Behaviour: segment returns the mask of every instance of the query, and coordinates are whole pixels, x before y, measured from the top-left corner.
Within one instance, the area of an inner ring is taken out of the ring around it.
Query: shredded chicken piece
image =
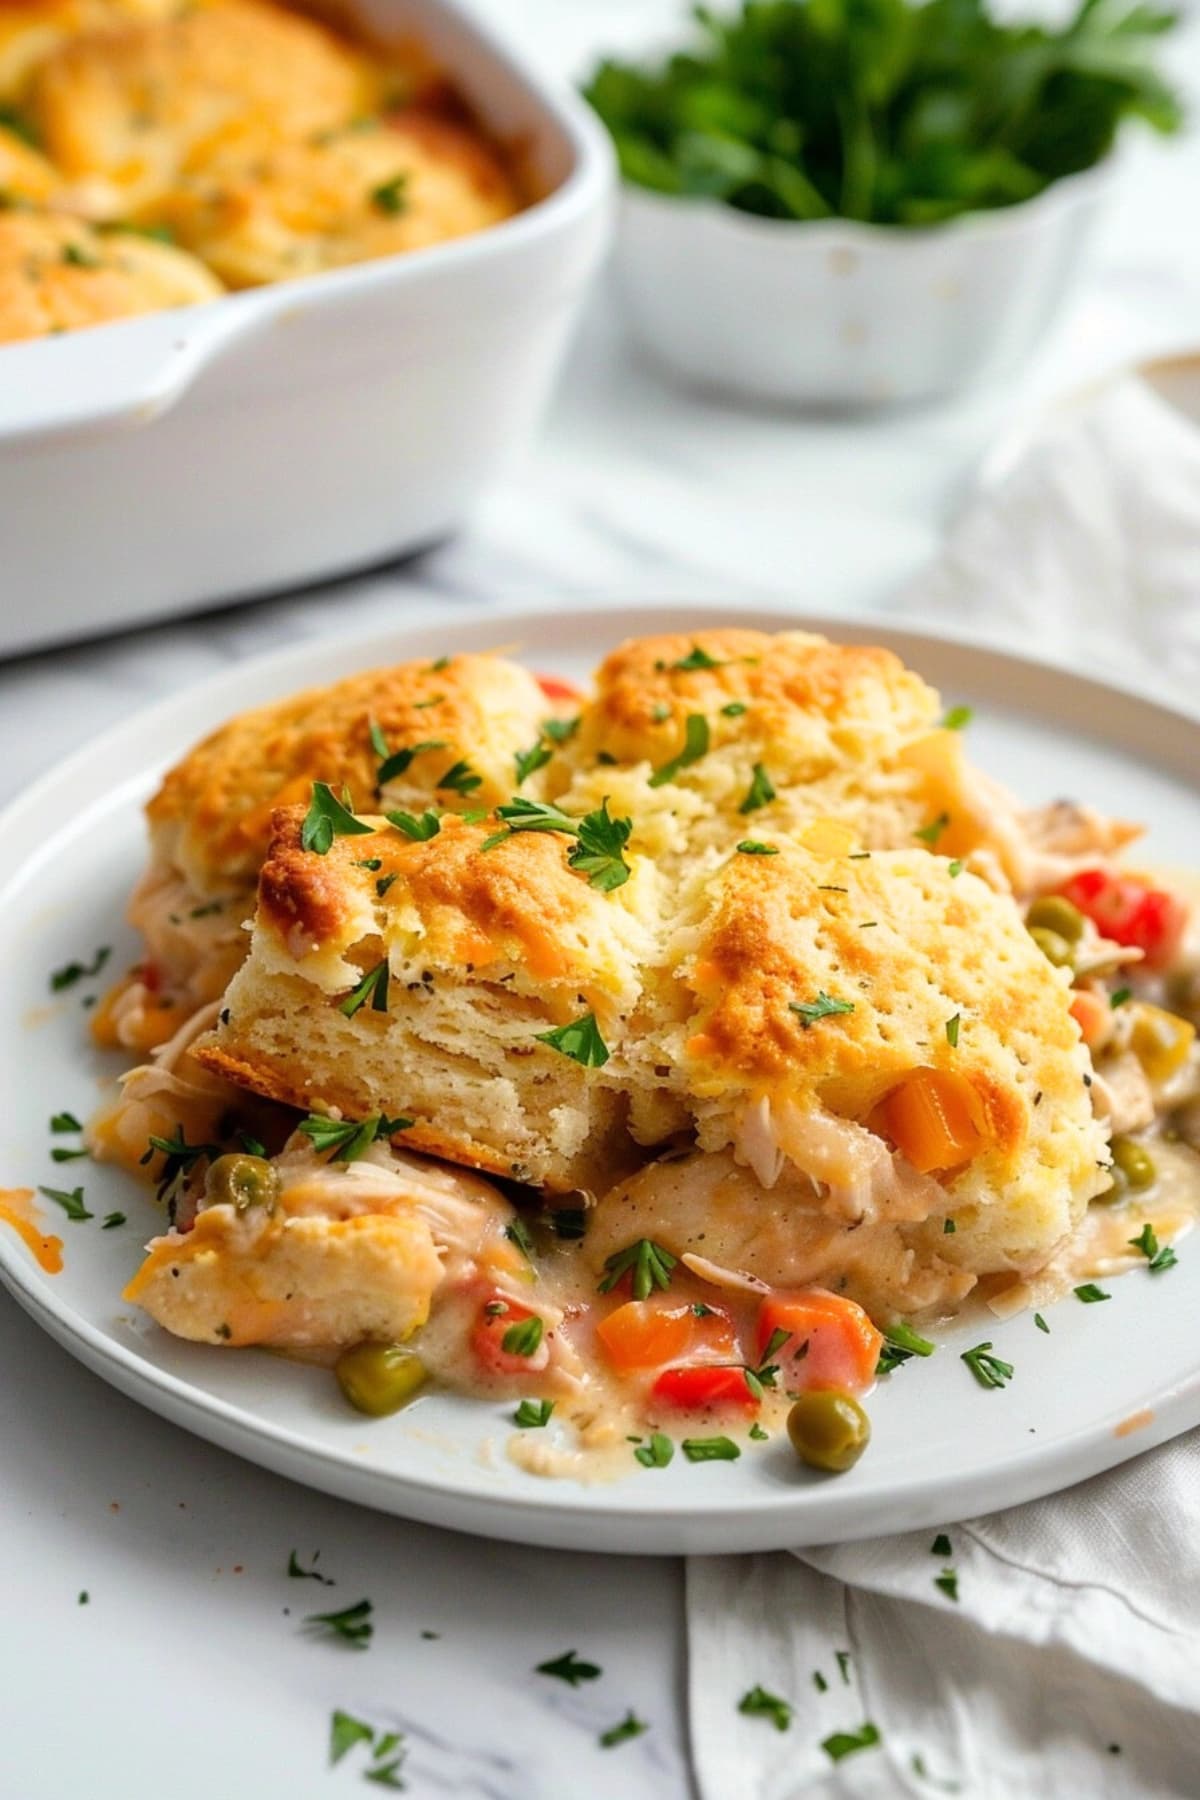
[[[1093,1107],[1097,1116],[1108,1121],[1113,1135],[1135,1132],[1154,1122],[1156,1112],[1153,1091],[1139,1060],[1130,1050],[1105,1058],[1102,1073],[1099,1069],[1093,1074],[1091,1092]]]
[[[776,1131],[781,1148],[795,1167],[828,1190],[823,1210],[851,1221],[920,1221],[945,1210],[945,1192],[932,1176],[920,1174],[897,1152],[890,1151],[882,1139],[859,1124],[822,1112],[807,1112],[785,1105],[778,1109]]]

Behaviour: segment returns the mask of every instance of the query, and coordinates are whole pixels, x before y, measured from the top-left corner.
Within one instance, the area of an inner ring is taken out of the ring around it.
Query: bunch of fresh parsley
[[[1182,120],[1179,99],[1153,66],[1157,41],[1176,18],[1140,0],[1082,0],[1066,25],[1002,24],[977,0],[746,0],[730,17],[697,6],[698,42],[655,68],[603,61],[583,91],[614,137],[623,175],[630,182],[668,194],[716,198],[742,211],[770,218],[807,220],[833,216],[907,226],[930,225],[969,210],[1014,204],[1105,158],[1124,119],[1138,116],[1160,132],[1172,132]]]

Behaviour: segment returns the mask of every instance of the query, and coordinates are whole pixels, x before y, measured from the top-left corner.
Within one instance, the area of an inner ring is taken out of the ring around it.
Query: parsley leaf
[[[1160,1272],[1176,1265],[1178,1258],[1172,1246],[1160,1247],[1158,1238],[1151,1224],[1147,1221],[1139,1235],[1128,1240],[1129,1245],[1138,1250],[1146,1257],[1150,1273]]]
[[[536,1666],[534,1672],[563,1681],[574,1688],[584,1682],[599,1678],[603,1672],[600,1666],[590,1663],[579,1658],[573,1648],[557,1657]]]
[[[970,723],[973,717],[973,709],[967,705],[956,705],[947,710],[940,722],[941,728],[952,730],[962,730]]]
[[[672,1440],[661,1432],[656,1431],[651,1434],[648,1444],[635,1448],[634,1455],[637,1461],[645,1468],[665,1468],[673,1460],[674,1448]]]
[[[442,827],[439,815],[428,809],[418,816],[403,810],[388,811],[384,816],[388,822],[414,841],[428,841],[437,835]]]
[[[407,188],[409,179],[407,173],[399,173],[388,180],[379,184],[370,190],[369,199],[376,210],[387,216],[397,216],[404,213],[408,206]]]
[[[355,988],[340,1002],[338,1010],[349,1019],[370,999],[373,1011],[386,1012],[388,1003],[389,969],[388,959],[384,958],[369,971]]]
[[[776,798],[776,791],[762,763],[758,762],[753,765],[752,781],[749,788],[739,807],[739,811],[743,816],[760,809]]]
[[[943,1558],[949,1557],[952,1553],[952,1545],[949,1536],[944,1533],[939,1533],[933,1541],[930,1547],[930,1554]]]
[[[646,1732],[649,1728],[647,1724],[639,1720],[631,1709],[621,1721],[601,1734],[598,1741],[601,1746],[607,1748],[616,1746]]]
[[[744,1694],[738,1705],[738,1712],[744,1715],[769,1718],[780,1732],[786,1731],[791,1724],[793,1711],[791,1704],[759,1685],[755,1685]]]
[[[700,714],[688,714],[685,723],[685,743],[678,755],[663,765],[650,776],[649,787],[657,788],[673,781],[680,771],[698,761],[708,752],[710,744],[710,731],[706,718]]]
[[[703,1439],[682,1439],[681,1448],[686,1458],[691,1462],[718,1461],[736,1461],[741,1455],[740,1447],[727,1436],[721,1435]]]
[[[535,1247],[531,1236],[523,1219],[516,1217],[505,1226],[505,1236],[514,1243],[531,1266],[534,1262]]]
[[[1050,1329],[1044,1318],[1040,1312],[1035,1312],[1033,1316],[1033,1320],[1036,1327],[1045,1334],[1050,1334]]]
[[[220,1144],[204,1143],[189,1144],[183,1134],[182,1125],[177,1125],[174,1136],[169,1138],[153,1135],[149,1137],[147,1150],[140,1160],[143,1166],[151,1162],[155,1153],[161,1153],[165,1158],[156,1189],[156,1196],[160,1202],[166,1199],[183,1179],[189,1176],[197,1163],[203,1159],[212,1162],[224,1153]]]
[[[414,1121],[405,1117],[390,1118],[384,1114],[373,1115],[362,1121],[336,1120],[325,1115],[312,1114],[299,1123],[298,1130],[308,1136],[316,1151],[331,1151],[329,1161],[348,1164],[360,1158],[375,1141],[388,1138],[411,1127]]]
[[[952,1601],[957,1603],[959,1598],[958,1589],[958,1574],[951,1569],[947,1568],[942,1570],[940,1574],[934,1578],[934,1585]]]
[[[545,1399],[537,1400],[523,1399],[516,1408],[513,1417],[515,1424],[521,1428],[540,1428],[547,1426],[555,1407],[555,1401]]]
[[[568,854],[568,866],[588,875],[589,884],[603,892],[611,892],[625,884],[632,871],[623,853],[632,831],[632,820],[628,818],[612,819],[608,811],[609,798],[605,797],[600,808],[585,815],[578,821],[576,842]]]
[[[672,670],[683,672],[718,669],[727,666],[729,659],[715,659],[699,645],[693,645],[691,651],[684,657],[669,665]]]
[[[1111,1295],[1094,1283],[1089,1282],[1075,1287],[1073,1291],[1077,1299],[1086,1304],[1099,1303],[1111,1299]]]
[[[81,1222],[92,1219],[94,1215],[84,1205],[84,1190],[81,1185],[69,1192],[39,1185],[39,1192],[63,1208],[70,1222]]]
[[[540,728],[542,734],[556,744],[560,745],[572,737],[578,729],[581,721],[580,714],[567,719],[550,718],[544,721]]]
[[[330,1765],[336,1765],[353,1746],[361,1742],[374,1743],[374,1728],[342,1710],[335,1710],[331,1716],[330,1743]]]
[[[510,1325],[505,1331],[500,1345],[506,1354],[524,1358],[532,1357],[541,1345],[544,1332],[544,1323],[540,1316],[534,1315]]]
[[[551,759],[553,751],[540,741],[526,751],[517,751],[514,758],[516,774],[516,783],[518,787],[522,785],[528,776],[547,764]]]
[[[103,969],[111,954],[111,946],[101,946],[95,951],[92,961],[86,964],[78,961],[73,961],[51,973],[50,986],[52,992],[60,992],[74,985],[80,980],[97,976]]]
[[[364,1599],[339,1611],[322,1614],[307,1615],[304,1622],[357,1649],[367,1649],[375,1630],[371,1618],[373,1606],[369,1599]]]
[[[314,780],[310,805],[301,829],[301,846],[303,850],[320,855],[327,854],[336,835],[369,835],[373,833],[373,827],[357,819],[351,811],[340,802],[326,783]]]
[[[820,989],[815,1001],[800,1003],[790,1002],[788,1008],[801,1018],[803,1029],[807,1030],[815,1023],[827,1017],[849,1014],[855,1010],[855,1003],[830,997]]]
[[[961,1021],[961,1015],[957,1013],[945,1021],[945,1033],[946,1039],[951,1048],[957,1048]]]
[[[541,1042],[585,1067],[602,1067],[609,1059],[609,1052],[603,1040],[594,1015],[589,1013],[565,1025],[544,1033],[534,1034],[536,1041]]]
[[[927,844],[932,849],[937,843],[943,833],[950,823],[950,815],[944,811],[927,825],[914,831],[912,835],[919,840]]]
[[[880,1744],[881,1736],[876,1726],[868,1721],[856,1732],[837,1732],[822,1740],[821,1747],[833,1763],[837,1763],[847,1756]]]
[[[678,1259],[664,1248],[651,1240],[642,1238],[608,1257],[604,1264],[605,1274],[598,1286],[598,1293],[608,1294],[627,1273],[631,1273],[631,1296],[638,1301],[646,1301],[655,1287],[665,1291],[670,1285],[672,1274]]]
[[[391,751],[381,730],[375,722],[371,720],[369,728],[372,746],[380,759],[376,772],[376,785],[379,789],[406,773],[417,756],[447,747],[445,740],[426,740],[410,746]]]
[[[990,1354],[992,1347],[991,1341],[986,1341],[961,1354],[961,1358],[982,1387],[992,1389],[1004,1387],[1012,1377],[1014,1372],[1013,1366]]]
[[[747,839],[739,842],[736,847],[738,853],[755,856],[772,856],[779,853],[777,847],[766,844],[760,841]]]
[[[59,1134],[79,1132],[83,1130],[82,1123],[71,1113],[66,1111],[53,1115],[49,1123],[50,1132]]]
[[[722,706],[720,710],[724,717],[736,718],[744,715],[748,709],[747,703],[739,701],[732,701]]]
[[[118,1210],[105,1215],[101,1225],[101,1229],[108,1230],[119,1227],[127,1222],[126,1215]]]
[[[451,790],[465,797],[482,785],[482,776],[474,772],[467,761],[459,760],[450,767],[437,782],[437,788]]]

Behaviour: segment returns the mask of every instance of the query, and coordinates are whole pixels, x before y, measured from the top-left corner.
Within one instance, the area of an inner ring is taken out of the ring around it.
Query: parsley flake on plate
[[[49,1123],[49,1128],[52,1133],[58,1134],[79,1132],[83,1130],[82,1123],[70,1112],[65,1111],[52,1116]]]
[[[877,1746],[881,1743],[881,1736],[875,1724],[867,1722],[856,1732],[837,1732],[822,1740],[821,1747],[832,1762],[836,1763],[854,1753]]]
[[[601,1746],[607,1748],[613,1747],[645,1733],[649,1728],[646,1722],[642,1721],[630,1710],[622,1720],[612,1727],[600,1734],[598,1741]]]
[[[601,1667],[579,1658],[575,1650],[571,1649],[559,1656],[548,1660],[536,1666],[534,1672],[563,1681],[572,1687],[578,1687],[581,1683],[599,1678],[603,1672]]]
[[[368,1599],[364,1599],[341,1610],[322,1614],[307,1615],[303,1622],[356,1649],[367,1649],[375,1630],[372,1621],[373,1603]]]
[[[1178,1258],[1173,1248],[1169,1245],[1160,1247],[1159,1241],[1152,1225],[1147,1220],[1138,1236],[1128,1240],[1130,1247],[1139,1250],[1146,1259],[1150,1273],[1161,1272],[1176,1265]]]
[[[331,1717],[330,1748],[330,1764],[335,1765],[357,1743],[364,1742],[373,1744],[375,1735],[373,1727],[341,1710],[335,1710]]]
[[[779,1732],[783,1732],[789,1729],[792,1719],[793,1709],[790,1703],[757,1684],[743,1695],[738,1705],[738,1711],[745,1716],[768,1718]]]
[[[39,1186],[39,1192],[62,1208],[71,1222],[83,1222],[91,1219],[95,1216],[84,1205],[84,1190],[81,1184],[69,1192],[45,1186]]]
[[[1013,1377],[1014,1367],[991,1354],[992,1346],[991,1341],[986,1341],[961,1354],[961,1358],[981,1386],[990,1389],[1003,1388]]]
[[[967,705],[956,705],[947,710],[940,722],[941,728],[952,730],[962,730],[970,723],[973,717],[973,709]]]
[[[536,1040],[585,1067],[602,1067],[610,1058],[593,1013],[588,1013],[576,1020],[547,1032],[534,1034]]]
[[[126,1215],[118,1210],[105,1215],[101,1225],[101,1229],[108,1230],[124,1225],[127,1221]]]
[[[737,1460],[741,1453],[739,1446],[727,1436],[719,1435],[702,1439],[682,1439],[681,1447],[685,1456],[690,1462],[725,1461]]]
[[[1084,1304],[1092,1304],[1111,1300],[1111,1295],[1094,1283],[1090,1282],[1075,1287],[1073,1291],[1076,1298]]]
[[[82,979],[90,979],[100,974],[111,954],[111,946],[101,946],[96,950],[90,963],[72,961],[56,970],[50,975],[50,988],[55,994],[73,986]]]
[[[635,1458],[644,1468],[666,1468],[673,1459],[674,1447],[672,1440],[662,1432],[656,1431],[651,1434],[648,1444],[638,1446],[634,1451]]]
[[[953,1602],[957,1603],[959,1598],[958,1589],[958,1576],[956,1572],[946,1567],[934,1579],[934,1585]]]
[[[943,1558],[949,1557],[953,1553],[950,1537],[945,1533],[939,1533],[933,1541],[930,1547],[930,1554]]]
[[[303,850],[320,855],[327,854],[336,836],[373,834],[373,827],[358,819],[351,810],[338,799],[326,783],[314,780],[310,805],[301,828],[301,846]]]
[[[547,1426],[554,1411],[555,1404],[553,1400],[544,1399],[538,1400],[522,1399],[513,1415],[514,1424],[523,1429],[541,1428]]]

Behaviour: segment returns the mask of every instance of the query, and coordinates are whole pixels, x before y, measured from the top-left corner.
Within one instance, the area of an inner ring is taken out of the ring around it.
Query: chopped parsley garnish
[[[758,1441],[768,1441],[769,1435],[756,1420],[751,1426],[748,1434],[751,1439]]]
[[[155,1153],[161,1153],[165,1159],[156,1190],[160,1203],[170,1195],[179,1182],[189,1176],[198,1162],[203,1159],[214,1161],[224,1153],[220,1144],[204,1143],[189,1144],[183,1134],[182,1125],[177,1125],[174,1136],[170,1138],[152,1135],[148,1138],[148,1148],[140,1160],[143,1166],[151,1162]]]
[[[681,770],[697,762],[708,752],[710,744],[710,733],[707,719],[702,714],[689,714],[686,718],[684,747],[678,755],[660,767],[649,779],[649,787],[657,788],[674,780]]]
[[[747,1389],[755,1399],[761,1401],[764,1397],[764,1388],[776,1388],[779,1365],[771,1361],[789,1340],[792,1335],[790,1331],[776,1327],[764,1348],[758,1366],[741,1365]],[[807,1354],[807,1340],[801,1348],[800,1355]]]
[[[635,1458],[644,1468],[665,1468],[673,1460],[674,1448],[672,1440],[662,1432],[657,1431],[651,1434],[648,1444],[637,1447],[634,1451]]]
[[[723,716],[731,718],[736,718],[744,715],[748,709],[746,703],[739,701],[732,701],[722,706],[720,710]]]
[[[90,1153],[86,1147],[74,1148],[67,1148],[59,1146],[51,1147],[50,1154],[52,1161],[59,1164],[88,1157]]]
[[[341,1710],[335,1710],[331,1716],[330,1763],[334,1766],[356,1744],[362,1742],[373,1743],[375,1734],[373,1727]]]
[[[388,1004],[389,970],[388,959],[384,958],[369,971],[355,988],[340,1002],[338,1010],[348,1018],[353,1017],[369,999],[373,1011],[386,1012]]]
[[[943,812],[927,825],[913,832],[913,836],[933,848],[937,843],[943,833],[950,823],[949,813]]]
[[[408,202],[407,192],[408,174],[402,172],[371,189],[369,195],[370,202],[375,209],[387,216],[399,216],[407,210]]]
[[[466,760],[459,760],[450,767],[437,782],[437,788],[451,790],[465,797],[482,785],[482,776],[474,772]]]
[[[447,748],[445,740],[426,740],[414,745],[392,751],[381,729],[372,719],[369,723],[369,735],[372,746],[380,760],[376,772],[376,784],[380,789],[396,778],[405,774],[418,755]]]
[[[96,269],[102,266],[101,261],[82,246],[72,243],[68,243],[62,248],[61,259],[64,264],[85,269]]]
[[[956,1048],[958,1044],[961,1019],[961,1015],[957,1013],[945,1021],[945,1031],[946,1039],[951,1048]]]
[[[942,1570],[940,1574],[934,1578],[934,1585],[952,1601],[957,1603],[959,1598],[958,1591],[958,1576],[956,1572],[948,1568]]]
[[[552,750],[540,741],[526,751],[517,751],[514,758],[516,774],[516,783],[518,787],[533,773],[547,764],[552,758]]]
[[[885,1328],[884,1334],[887,1341],[913,1355],[926,1358],[934,1353],[936,1346],[932,1341],[922,1336],[903,1323],[898,1323]]]
[[[360,1122],[334,1119],[325,1115],[313,1114],[300,1122],[298,1129],[308,1137],[317,1151],[331,1151],[330,1161],[348,1164],[360,1158],[375,1141],[387,1138],[412,1126],[414,1120],[403,1117],[391,1118],[381,1113]]]
[[[505,1330],[501,1342],[502,1349],[507,1354],[524,1358],[532,1357],[541,1346],[545,1324],[539,1315],[533,1315],[511,1325]]]
[[[287,1567],[287,1575],[294,1579],[312,1579],[323,1585],[335,1585],[334,1580],[318,1570],[315,1565],[319,1558],[319,1551],[313,1552],[313,1567],[306,1569],[299,1562],[296,1550],[291,1549]]]
[[[967,705],[957,705],[947,710],[940,723],[943,729],[956,730],[962,730],[970,723],[973,717],[973,709]]]
[[[953,1553],[950,1537],[945,1533],[939,1533],[933,1541],[930,1547],[930,1554],[943,1558],[949,1557]]]
[[[943,1234],[947,1235],[951,1235],[955,1234],[957,1229],[956,1222],[953,1218],[946,1218],[943,1224]]]
[[[745,839],[738,843],[737,850],[741,854],[757,856],[772,856],[779,853],[777,847],[768,845],[756,840]]]
[[[414,841],[428,841],[437,835],[441,828],[440,816],[429,809],[418,816],[403,810],[395,810],[385,813],[387,821]]]
[[[1040,1312],[1035,1312],[1033,1316],[1033,1320],[1036,1327],[1045,1334],[1049,1334],[1050,1330],[1049,1326]]]
[[[444,672],[450,667],[452,660],[451,656],[444,655],[433,661],[429,666],[430,672],[439,673]]]
[[[601,1734],[598,1741],[601,1746],[607,1748],[616,1746],[646,1732],[649,1728],[645,1721],[640,1721],[631,1709],[621,1721]]]
[[[125,1213],[119,1211],[115,1211],[105,1215],[100,1228],[106,1230],[117,1228],[127,1222]]]
[[[73,961],[53,972],[50,978],[50,987],[53,992],[60,992],[74,985],[80,980],[97,976],[103,969],[111,954],[111,946],[101,946],[95,951],[92,961],[88,963]]]
[[[578,821],[576,842],[568,854],[568,866],[586,874],[590,885],[603,892],[611,892],[623,885],[629,879],[631,869],[623,854],[632,830],[632,820],[628,818],[612,819],[608,812],[608,798],[604,797],[600,808],[585,815]]]
[[[986,1341],[961,1354],[961,1358],[981,1386],[990,1389],[1002,1388],[1013,1377],[1014,1367],[991,1354],[992,1346],[991,1341]]]
[[[376,881],[375,886],[377,897],[383,900],[398,877],[396,872],[391,872],[386,875],[379,877]]]
[[[308,1615],[303,1623],[316,1627],[357,1649],[366,1649],[373,1635],[374,1628],[371,1619],[373,1605],[369,1599],[364,1599],[339,1611],[322,1614]]]
[[[532,1265],[534,1261],[534,1244],[525,1222],[517,1216],[505,1228],[505,1236],[515,1244],[527,1261]]]
[[[513,1415],[514,1423],[522,1429],[541,1428],[547,1426],[555,1407],[555,1401],[545,1399],[537,1400],[523,1399],[517,1407]]]
[[[832,998],[820,989],[816,999],[810,1002],[789,1002],[789,1009],[800,1017],[803,1029],[807,1030],[815,1023],[827,1017],[851,1014],[855,1009],[855,1002]]]
[[[851,1658],[849,1652],[844,1650],[835,1651],[835,1657],[843,1685],[850,1685],[849,1669]]]
[[[721,1461],[730,1461],[737,1460],[741,1453],[739,1446],[727,1436],[720,1435],[702,1439],[682,1439],[681,1447],[685,1456],[690,1462]]]
[[[729,659],[715,659],[700,646],[694,644],[689,654],[668,666],[674,671],[687,672],[718,669],[728,665]]]
[[[1130,1246],[1140,1251],[1146,1259],[1151,1273],[1160,1272],[1176,1265],[1178,1260],[1174,1250],[1170,1245],[1161,1247],[1152,1225],[1147,1221],[1139,1235],[1128,1240]]]
[[[395,1791],[405,1791],[405,1784],[399,1774],[404,1758],[402,1754],[384,1764],[378,1764],[364,1772],[364,1780]]]
[[[536,1666],[534,1672],[563,1681],[572,1687],[577,1687],[583,1682],[598,1679],[603,1672],[600,1666],[581,1660],[573,1648],[557,1657]]]
[[[373,833],[373,827],[359,820],[333,793],[326,783],[314,780],[310,805],[301,829],[301,847],[306,851],[321,855],[327,854],[336,836],[349,835],[369,835]]]
[[[636,1301],[645,1301],[654,1289],[667,1290],[678,1258],[651,1240],[642,1238],[607,1258],[604,1265],[605,1273],[596,1290],[602,1294],[608,1294],[627,1272],[631,1272],[631,1291]]]
[[[952,878],[957,878],[963,871],[964,864],[962,859],[953,859],[948,863],[947,870],[948,875]]]
[[[70,1192],[39,1185],[39,1192],[63,1208],[70,1222],[80,1222],[92,1219],[94,1215],[84,1205],[84,1190],[82,1186],[78,1186]]]
[[[540,727],[542,734],[556,744],[562,744],[574,735],[580,724],[580,714],[568,719],[551,718],[544,721]]]
[[[368,858],[369,859],[356,860],[354,866],[371,872],[375,872],[382,868],[382,861],[379,857]]]
[[[828,1691],[828,1683],[821,1670],[814,1670],[812,1676],[813,1684],[817,1692],[822,1694]]]
[[[53,1115],[49,1123],[49,1128],[52,1133],[70,1133],[82,1131],[83,1127],[81,1123],[72,1113],[66,1111]]]
[[[602,1067],[610,1058],[593,1013],[587,1013],[580,1018],[565,1025],[544,1033],[534,1034],[536,1039],[585,1067]]]
[[[744,1694],[738,1705],[738,1712],[748,1716],[769,1718],[780,1733],[786,1731],[791,1724],[793,1709],[790,1703],[759,1685],[755,1685]]]
[[[1128,987],[1123,987],[1113,991],[1110,998],[1111,1008],[1115,1010],[1128,1003],[1132,997],[1132,989]]]
[[[1111,1295],[1100,1288],[1097,1284],[1089,1282],[1075,1287],[1073,1291],[1076,1298],[1085,1304],[1091,1304],[1103,1302],[1111,1299]]]
[[[758,762],[753,765],[752,779],[748,790],[739,807],[739,813],[746,815],[763,807],[776,798],[776,790],[762,762]]]
[[[856,1732],[835,1732],[822,1741],[821,1747],[833,1763],[837,1763],[847,1756],[866,1749],[878,1746],[881,1741],[880,1733],[874,1724],[867,1722]]]

